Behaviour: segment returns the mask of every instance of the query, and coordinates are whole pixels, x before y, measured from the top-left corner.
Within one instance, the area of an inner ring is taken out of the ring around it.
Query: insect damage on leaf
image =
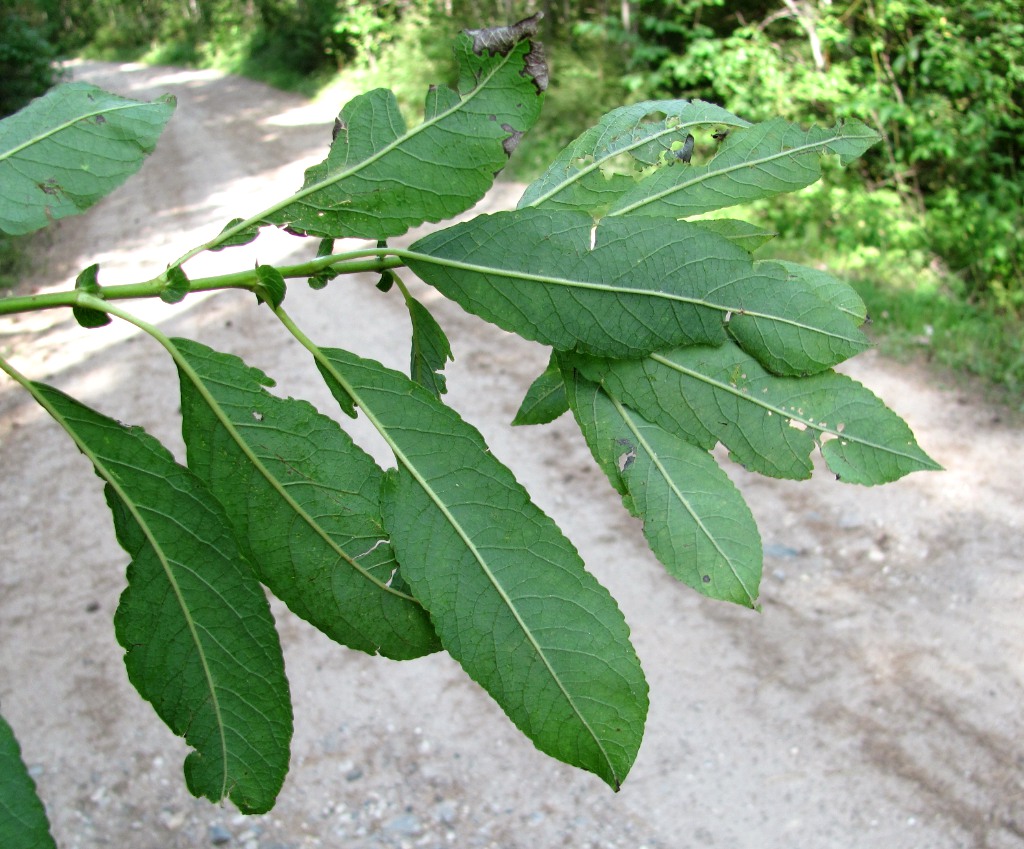
[[[544,15],[539,12],[530,17],[508,26],[480,29],[466,29],[465,34],[471,38],[473,52],[481,56],[485,50],[491,55],[506,55],[519,43],[525,39],[536,36],[539,23]],[[549,79],[547,63],[542,43],[532,40],[530,50],[524,58],[524,68],[521,75],[531,78],[539,94],[546,91]]]
[[[695,142],[693,134],[687,134],[685,141],[682,147],[674,152],[675,159],[682,163],[689,163],[691,160]]]

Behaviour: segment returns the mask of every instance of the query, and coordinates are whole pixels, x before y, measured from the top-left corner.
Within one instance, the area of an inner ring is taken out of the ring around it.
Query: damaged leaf
[[[594,458],[623,498],[623,504],[631,514],[643,520],[645,536],[653,552],[673,576],[704,595],[755,608],[762,565],[762,550],[756,522],[740,493],[709,452],[649,422],[576,372],[570,370],[566,380],[571,407]]]
[[[14,236],[38,230],[55,220],[85,211],[136,172],[155,145],[175,107],[175,99],[168,95],[151,102],[134,101],[105,91],[88,83],[77,82],[59,85],[17,113],[0,121],[0,230]]]
[[[527,208],[473,219],[426,236],[401,254],[414,272],[465,309],[519,335],[557,348],[613,357],[638,357],[655,350],[690,344],[720,344],[731,334],[770,368],[783,373],[810,373],[829,367],[868,347],[866,339],[847,314],[822,300],[779,267],[753,263],[748,253],[707,229],[684,222],[641,216],[603,219],[595,229],[587,213]]]
[[[699,101],[666,100],[642,102],[613,110],[563,150],[545,172],[528,187],[519,203],[519,208],[537,206],[587,210],[599,216],[637,183],[641,169],[663,163],[663,153],[672,151],[673,143],[686,144],[686,138],[692,129],[706,125],[750,126],[748,122],[715,105]],[[622,157],[629,157],[633,166],[625,171],[619,164]]]
[[[733,130],[723,142],[716,156],[708,164],[687,169],[661,169],[652,173],[619,199],[608,213],[614,216],[629,214],[662,215],[682,218],[800,189],[817,181],[821,175],[821,156],[835,153],[843,165],[859,156],[881,138],[861,121],[851,120],[829,129],[816,127],[806,130],[781,118],[775,118],[763,123]]]
[[[535,123],[548,77],[541,47],[534,39],[538,15],[511,27],[463,33],[456,42],[459,77],[458,91],[433,85],[427,92],[424,122],[408,130],[392,91],[378,89],[354,98],[343,109],[335,126],[336,136],[326,161],[307,170],[303,187],[286,205],[268,215],[265,221],[319,237],[380,239],[400,234],[418,224],[443,220],[466,210],[483,197],[521,137]]]
[[[806,479],[812,473],[811,451],[818,446],[828,466],[845,482],[872,485],[894,481],[911,472],[941,468],[918,446],[908,425],[867,389],[849,377],[829,371],[803,378],[773,376],[754,359],[731,343],[715,348],[697,346],[656,353],[644,359],[627,361],[572,356],[567,363],[653,423],[708,451],[719,441],[728,448],[733,459],[749,469],[771,477]]]

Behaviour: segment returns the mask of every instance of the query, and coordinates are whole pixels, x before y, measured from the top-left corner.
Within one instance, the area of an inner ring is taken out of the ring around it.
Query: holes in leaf
[[[617,457],[616,464],[619,471],[623,472],[631,466],[635,460],[637,455],[635,446],[628,439],[618,439],[617,444],[627,449]]]
[[[252,410],[252,416],[255,422],[262,422],[264,419],[264,414],[257,410]]]

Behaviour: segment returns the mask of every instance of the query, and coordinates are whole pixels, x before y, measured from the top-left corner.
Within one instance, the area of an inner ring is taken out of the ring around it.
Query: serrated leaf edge
[[[29,390],[33,396],[70,436],[80,450],[92,464],[97,473],[112,489],[138,525],[161,565],[181,610],[202,668],[210,701],[216,720],[217,735],[220,745],[223,780],[219,794],[222,799],[228,797],[228,780],[230,772],[226,738],[224,732],[226,727],[214,679],[196,624],[162,548],[152,534],[147,522],[99,456],[89,448],[86,442],[80,439],[63,415],[45,398],[45,391],[55,391],[44,384],[31,382]]]
[[[478,79],[473,89],[458,100],[453,106],[429,119],[424,120],[373,154],[347,170],[333,174],[309,186],[305,186],[293,195],[265,210],[256,217],[242,223],[248,224],[265,219],[293,204],[301,201],[310,195],[329,187],[357,173],[386,155],[423,131],[460,110],[483,90],[487,84],[513,57],[515,50],[510,50],[501,61],[496,63],[488,74]],[[240,224],[235,232],[243,228]],[[225,231],[222,236],[231,231]]]
[[[757,159],[744,160],[733,165],[709,171],[690,180],[681,182],[656,193],[638,200],[628,206],[609,212],[607,217],[613,217],[625,215],[648,204],[653,203],[677,192],[683,191],[708,179],[715,178],[737,171],[755,168],[782,158],[798,155],[803,153],[826,152],[827,145],[850,137],[838,134],[831,137],[785,149]]]
[[[630,431],[644,450],[672,493],[684,507],[704,536],[709,540],[724,562],[728,564],[729,569],[749,600],[748,607],[756,607],[757,595],[753,595],[734,565],[733,560],[722,548],[715,537],[707,528],[699,514],[693,509],[685,494],[679,490],[654,448],[646,441],[637,427],[629,409],[617,398],[606,392],[606,394]],[[629,489],[628,482],[624,481],[627,489]]]
[[[849,442],[856,443],[877,451],[910,460],[927,468],[941,468],[922,452],[921,456],[897,450],[890,446],[876,443],[869,439],[841,431],[834,425],[823,424],[810,418],[796,410],[788,410],[757,398],[736,387],[681,365],[658,353],[650,354],[650,359],[674,371],[714,387],[761,408],[770,413],[781,416],[784,420],[797,422],[813,433],[816,444],[820,447],[822,434]],[[831,374],[842,377],[863,388],[857,381],[833,371]],[[930,466],[924,461],[930,461]]]
[[[140,101],[122,97],[90,85],[86,84],[90,90],[94,90],[108,96],[115,96],[127,102],[100,109],[80,115],[28,140],[6,152],[0,154],[0,162],[65,130],[69,129],[82,121],[94,117],[128,109],[150,106],[157,104],[174,106],[175,98],[170,95],[164,95],[152,101]],[[85,90],[86,85],[81,88]]]
[[[221,424],[243,452],[249,461],[302,521],[306,523],[337,555],[341,559],[380,589],[404,599],[419,603],[415,598],[394,588],[380,580],[361,566],[354,558],[345,552],[291,495],[270,472],[260,458],[254,453],[233,423],[207,389],[198,375],[175,345],[176,339],[168,339],[169,346],[166,346],[177,366],[183,370]]]
[[[318,355],[318,361],[356,403],[392,450],[397,460],[409,473],[436,506],[471,553],[532,646],[537,657],[541,658],[550,677],[555,682],[580,722],[594,741],[610,771],[617,787],[621,784],[621,779],[616,772],[611,758],[601,740],[585,717],[553,668],[547,656],[520,615],[518,610],[488,567],[486,561],[472,540],[440,497],[416,469],[414,465],[390,436],[386,427],[362,401],[358,393],[343,377],[323,353]],[[437,403],[437,398],[430,396]]]
[[[866,343],[862,333],[854,327],[855,335],[851,336],[805,323],[792,318],[746,309],[740,305],[731,306],[715,303],[702,299],[654,289],[631,288],[531,273],[494,266],[483,266],[458,260],[438,257],[431,254],[411,250],[393,249],[393,253],[402,258],[483,275],[496,275],[531,282],[604,292],[616,295],[633,294],[679,302],[718,311],[724,314],[723,325],[728,326],[727,318],[733,314],[788,325],[800,330],[864,347]],[[733,283],[745,278],[737,278],[726,282]]]

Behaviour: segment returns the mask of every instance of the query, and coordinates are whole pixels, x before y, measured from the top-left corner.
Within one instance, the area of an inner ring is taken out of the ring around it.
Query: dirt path
[[[709,602],[667,578],[596,468],[570,420],[542,429],[507,429],[523,391],[547,359],[543,351],[469,317],[420,288],[456,346],[449,396],[578,546],[591,569],[621,602],[651,684],[652,707],[645,744],[623,792],[613,796],[596,779],[546,759],[513,729],[495,705],[444,656],[396,665],[339,649],[277,606],[297,716],[292,769],[275,811],[252,819],[190,798],[180,777],[184,750],[128,685],[111,624],[126,565],[90,466],[5,378],[0,384],[0,505],[7,517],[0,540],[0,699],[43,794],[60,846],[180,849],[214,844],[256,849],[426,847],[686,849],[690,847],[943,849],[1024,847],[1024,620],[1023,434],[977,400],[917,367],[897,365],[868,353],[846,368],[907,418],[925,449],[948,469],[872,490],[843,486],[825,472],[806,484],[780,483],[735,471],[762,529],[767,555],[761,615]],[[103,283],[144,279],[239,213],[250,213],[299,186],[303,167],[325,155],[333,112],[250,82],[207,73],[83,64],[75,75],[132,96],[178,95],[180,108],[159,148],[137,178],[84,217],[60,223],[33,282],[66,285],[83,266],[99,260]],[[121,420],[141,424],[180,452],[173,369],[152,342],[123,331],[81,331],[59,314],[0,321],[0,344],[31,377],[49,380]],[[281,391],[333,408],[303,353],[284,342],[250,298],[224,293],[179,311],[148,303],[142,311],[171,330],[236,353],[277,377]],[[312,337],[403,367],[407,320],[396,295],[383,296],[367,281],[352,281],[318,294],[294,287],[289,310]],[[261,238],[248,254],[231,251],[204,259],[208,264],[282,261],[290,242]],[[485,202],[494,208],[513,205],[516,187],[501,187]]]

